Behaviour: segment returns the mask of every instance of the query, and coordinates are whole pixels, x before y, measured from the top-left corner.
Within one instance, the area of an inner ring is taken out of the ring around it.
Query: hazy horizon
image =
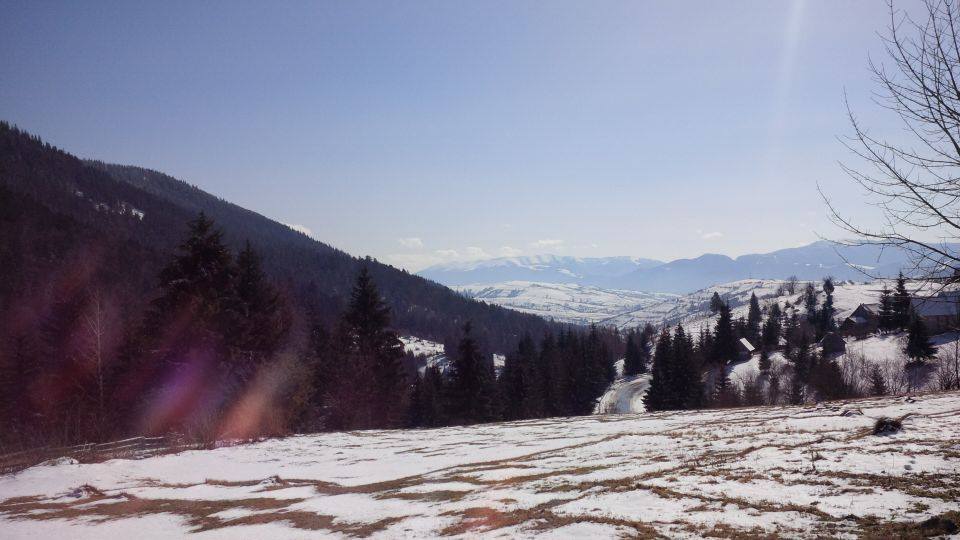
[[[840,234],[830,225],[815,184],[848,203],[851,216],[870,218],[836,161],[850,157],[836,137],[848,134],[843,93],[863,122],[885,136],[898,137],[901,130],[869,100],[875,87],[866,61],[882,58],[879,32],[888,22],[887,6],[876,2],[832,3],[796,1],[779,3],[753,2],[733,6],[611,3],[596,11],[577,4],[487,3],[481,5],[352,3],[346,4],[284,4],[284,10],[237,4],[228,12],[210,4],[169,6],[13,4],[2,22],[0,117],[80,157],[147,167],[171,174],[232,202],[307,231],[321,241],[413,271],[441,262],[519,255],[634,256],[667,261],[713,253],[736,256],[797,246]],[[913,10],[917,1],[896,6]]]

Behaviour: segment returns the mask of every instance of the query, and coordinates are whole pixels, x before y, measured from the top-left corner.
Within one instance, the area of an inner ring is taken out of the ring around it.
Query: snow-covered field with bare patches
[[[502,283],[465,285],[451,287],[468,297],[488,303],[566,323],[581,324],[597,323],[626,312],[659,304],[677,296],[672,294],[610,289],[573,283],[564,284],[521,281],[511,281]]]
[[[371,431],[288,437],[256,443],[135,460],[38,466],[0,478],[0,529],[4,538],[170,538],[188,535],[192,538],[437,537],[536,537],[565,538],[633,536],[682,538],[766,535],[781,537],[887,537],[940,521],[930,519],[960,509],[960,393],[870,399],[805,407],[773,407],[693,412],[565,418],[429,430]],[[872,435],[875,418],[903,418],[903,431],[887,435]]]

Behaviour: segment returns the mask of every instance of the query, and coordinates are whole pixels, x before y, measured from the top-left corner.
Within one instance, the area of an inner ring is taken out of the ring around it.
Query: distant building
[[[871,303],[869,304],[860,304],[848,317],[844,319],[840,326],[840,332],[844,335],[862,338],[877,331],[879,323],[880,303]]]
[[[836,332],[827,332],[818,344],[822,347],[822,352],[826,355],[844,353],[845,351],[845,342],[842,336]]]
[[[911,297],[911,306],[915,314],[922,319],[931,335],[959,329],[960,325],[960,291],[947,291],[931,297]]]
[[[753,353],[757,349],[745,338],[740,338],[737,343],[737,348],[738,354],[741,359],[748,359]]]

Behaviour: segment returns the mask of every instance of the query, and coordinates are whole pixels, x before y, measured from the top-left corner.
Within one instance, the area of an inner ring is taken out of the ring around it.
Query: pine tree
[[[828,277],[823,280],[823,289],[825,296],[824,302],[819,312],[818,323],[818,337],[822,337],[826,333],[836,330],[835,312],[833,295],[835,288],[831,277]]]
[[[734,386],[731,382],[725,367],[721,366],[718,371],[714,389],[713,402],[720,408],[735,407],[739,405],[739,396]]]
[[[640,348],[636,341],[643,339],[643,337],[632,331],[628,333],[625,349],[624,370],[624,377],[630,377],[635,376],[643,372],[644,368]]]
[[[640,369],[639,373],[645,373],[648,371],[652,353],[651,348],[652,341],[656,335],[656,331],[650,323],[647,323],[639,335],[637,344],[640,355],[640,360],[639,365]]]
[[[749,308],[746,323],[745,336],[752,345],[759,345],[760,341],[760,332],[762,320],[762,314],[758,299],[754,293],[751,293],[749,304]]]
[[[768,353],[765,348],[761,350],[758,362],[758,368],[761,374],[768,374],[772,366],[770,358]]]
[[[501,402],[503,409],[503,415],[506,420],[514,420],[542,416],[542,405],[536,370],[537,352],[532,338],[526,336],[519,342],[516,352],[508,355],[499,379]]]
[[[774,349],[778,347],[782,329],[782,314],[778,302],[774,302],[769,309],[766,322],[764,324],[762,332],[762,345],[768,349]]]
[[[256,368],[275,352],[290,326],[290,317],[277,291],[269,282],[262,269],[260,257],[247,241],[244,249],[237,255],[236,268],[235,291],[230,311],[231,320],[227,338],[232,352],[234,367],[244,381],[250,378]]]
[[[545,416],[557,416],[563,413],[564,409],[562,398],[564,394],[563,382],[565,378],[562,361],[558,350],[556,341],[552,333],[547,333],[541,341],[540,350],[537,363],[539,375],[537,381],[540,386],[540,393],[543,399]]]
[[[807,319],[814,327],[818,327],[818,300],[816,291],[812,283],[808,283],[804,291],[804,303],[805,315]]]
[[[793,364],[793,376],[791,381],[790,394],[790,402],[793,404],[802,404],[806,397],[805,389],[808,382],[811,368],[810,347],[807,337],[802,335],[799,345],[790,359]]]
[[[581,343],[580,353],[581,363],[581,374],[577,386],[578,390],[575,394],[577,400],[575,414],[591,414],[594,409],[597,399],[601,397],[615,377],[615,369],[609,351],[601,341],[597,327],[592,325],[586,337]]]
[[[887,388],[885,379],[879,365],[873,365],[870,374],[870,394],[874,396],[882,396],[887,394]]]
[[[723,304],[720,308],[719,313],[719,317],[715,327],[713,349],[711,357],[713,361],[719,365],[724,366],[737,355],[736,340],[732,322],[730,309],[727,304]]]
[[[195,220],[189,221],[187,238],[179,247],[176,255],[160,273],[161,294],[152,304],[145,328],[149,333],[171,331],[178,335],[150,335],[161,340],[157,344],[179,350],[200,346],[219,348],[224,340],[224,331],[232,321],[230,310],[233,304],[235,269],[230,252],[222,240],[222,233],[202,211]],[[181,355],[167,349],[173,357]]]
[[[893,297],[894,327],[898,329],[905,329],[910,323],[910,319],[911,301],[909,293],[906,288],[906,281],[902,271],[898,276],[895,291]]]
[[[672,406],[671,399],[673,398],[671,384],[671,374],[673,350],[671,335],[668,329],[664,329],[660,334],[656,344],[651,371],[652,375],[650,384],[643,399],[646,410],[651,411],[669,410]]]
[[[396,333],[390,330],[390,310],[381,297],[367,268],[362,266],[355,282],[348,307],[342,318],[342,329],[347,349],[348,357],[355,365],[349,383],[360,397],[356,413],[360,423],[359,427],[396,427],[402,422],[404,393],[406,386],[405,377],[401,367],[403,355],[403,345]]]
[[[521,412],[523,418],[539,418],[545,416],[546,407],[543,389],[543,384],[540,379],[541,373],[538,363],[540,358],[535,342],[530,335],[526,334],[518,344],[517,355],[520,362],[523,385],[523,398],[521,402]]]
[[[711,312],[715,314],[720,311],[721,307],[725,304],[721,298],[718,292],[715,291],[712,296],[710,302],[710,308]]]
[[[889,289],[885,284],[880,294],[880,307],[878,319],[878,328],[882,331],[889,331],[896,328],[897,315],[895,311],[894,300]]]
[[[484,358],[479,345],[473,336],[471,324],[465,323],[452,365],[451,396],[451,412],[457,422],[465,424],[484,422],[492,420],[494,415],[494,379],[492,362]]]
[[[672,407],[678,409],[693,409],[701,407],[703,403],[703,391],[699,368],[694,359],[694,350],[692,341],[687,335],[682,325],[678,324],[674,333],[672,361],[669,370],[673,400]]]
[[[409,422],[410,427],[435,427],[444,425],[444,379],[438,367],[434,366],[429,366],[424,369],[424,374],[417,376],[412,392]]]
[[[936,347],[931,343],[927,329],[922,319],[915,315],[911,317],[908,329],[908,338],[905,350],[906,355],[914,362],[921,362],[936,356]]]

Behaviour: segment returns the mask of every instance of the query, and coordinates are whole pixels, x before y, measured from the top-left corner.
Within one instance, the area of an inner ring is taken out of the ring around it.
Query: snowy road
[[[762,537],[766,538],[915,537],[936,533],[941,525],[960,518],[960,392],[904,398],[890,397],[804,407],[766,407],[707,411],[587,416],[425,430],[369,431],[290,437],[237,446],[133,460],[39,466],[0,478],[0,535],[5,539],[66,538],[197,538],[421,538],[640,537],[649,538]],[[870,433],[876,417],[904,417],[904,431],[879,437]],[[623,391],[612,402],[629,403],[637,393]]]
[[[643,397],[650,383],[650,375],[640,375],[640,376],[621,379],[614,382],[604,395],[600,399],[595,410],[595,414],[612,414],[641,413],[645,411]]]

